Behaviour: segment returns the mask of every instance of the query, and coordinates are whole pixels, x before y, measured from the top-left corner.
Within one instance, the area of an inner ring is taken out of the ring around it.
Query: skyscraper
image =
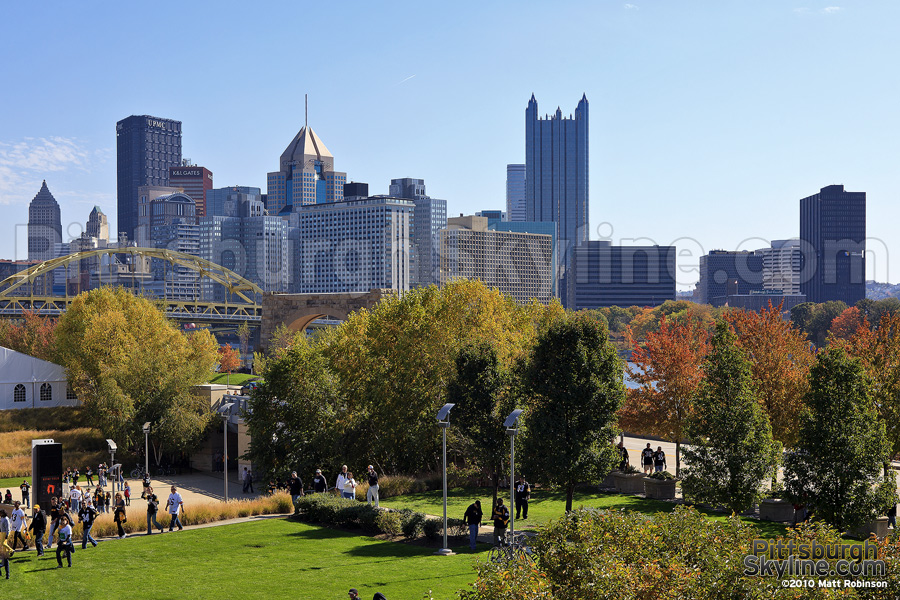
[[[506,210],[509,222],[522,222],[527,220],[526,211],[526,165],[522,164],[507,164],[506,193]]]
[[[206,215],[206,191],[213,189],[213,174],[207,168],[191,164],[189,159],[184,159],[181,166],[169,167],[169,186],[180,188],[189,196],[194,199],[197,209],[198,219]]]
[[[89,218],[86,224],[86,230],[85,232],[88,237],[96,238],[109,243],[109,229],[107,217],[102,211],[99,206],[95,206],[89,215]]]
[[[41,189],[31,202],[29,206],[28,237],[28,260],[38,260],[42,261],[54,258],[54,245],[61,243],[61,221],[59,205],[49,190],[44,180]]]
[[[116,126],[117,136],[117,193],[118,231],[124,233],[133,241],[138,220],[138,186],[168,186],[170,167],[179,166],[181,162],[181,122],[173,120],[143,115],[129,117],[118,122]]]
[[[588,152],[589,147],[588,102],[584,95],[578,103],[573,116],[564,119],[560,108],[551,116],[539,117],[537,102],[533,94],[526,109],[526,141],[525,200],[527,221],[552,221],[558,223],[560,272],[571,268],[574,247],[588,240],[589,159]],[[560,291],[568,306],[568,298],[574,289]],[[574,286],[574,277],[567,277],[568,286]]]
[[[803,261],[800,291],[807,296],[807,301],[819,303],[827,301],[840,300],[851,306],[865,297],[866,203],[866,192],[846,192],[843,185],[831,185],[820,189],[819,193],[800,200],[800,236]]]
[[[341,201],[343,197],[343,187],[346,182],[346,173],[334,171],[334,157],[311,128],[304,125],[281,155],[279,171],[268,173],[267,207],[270,215],[278,215],[285,206],[301,206]]]
[[[440,231],[447,226],[447,204],[446,200],[432,198],[427,195],[424,180],[411,178],[392,179],[389,189],[391,197],[410,199],[414,201],[414,211],[410,236],[410,253],[411,287],[421,287],[440,283]]]

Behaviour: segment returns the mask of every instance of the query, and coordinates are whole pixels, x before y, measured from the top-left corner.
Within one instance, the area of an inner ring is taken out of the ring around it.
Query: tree
[[[853,336],[860,327],[868,327],[868,322],[862,311],[858,307],[854,306],[846,309],[832,321],[830,329],[830,335],[838,339],[846,340]]]
[[[285,473],[295,470],[301,473],[310,473],[336,459],[339,437],[336,426],[337,415],[345,405],[337,375],[332,369],[320,346],[311,345],[304,337],[298,337],[292,344],[277,356],[269,359],[261,382],[250,398],[247,412],[244,416],[251,442],[247,457],[255,464],[258,471],[268,477],[283,477]]]
[[[818,517],[838,528],[846,530],[869,520],[885,509],[897,491],[893,471],[885,477],[881,475],[882,465],[889,459],[889,447],[883,422],[878,419],[869,392],[870,382],[859,359],[849,357],[842,347],[830,347],[818,355],[810,374],[810,388],[805,400],[806,407],[801,415],[798,448],[785,459],[784,477],[788,494],[794,502],[805,504]]]
[[[227,372],[226,380],[226,384],[230,384],[230,375],[232,372],[240,367],[240,357],[237,351],[232,348],[230,344],[226,344],[225,346],[220,346],[218,350],[219,372]]]
[[[690,318],[681,324],[672,322],[663,317],[657,331],[649,333],[643,346],[634,347],[631,360],[635,367],[628,365],[628,376],[641,387],[628,390],[625,404],[619,414],[619,425],[625,430],[639,434],[658,436],[674,441],[676,445],[676,474],[680,476],[681,442],[684,437],[686,423],[692,411],[694,398],[702,379],[701,365],[708,350],[708,335],[704,326],[699,322]]]
[[[820,304],[808,303],[799,304],[791,309],[791,320],[794,325],[805,333],[810,341],[820,348],[826,344],[828,333],[834,320],[847,308],[846,304],[840,301],[829,301]]]
[[[31,311],[25,311],[23,322],[17,324],[6,321],[0,322],[0,346],[44,360],[52,362],[56,362],[56,329],[57,323],[56,319],[42,317]]]
[[[746,352],[751,364],[753,394],[769,418],[774,438],[786,446],[792,446],[796,443],[802,399],[808,388],[808,372],[815,358],[810,345],[801,331],[781,317],[782,306],[773,307],[770,302],[768,308],[760,311],[732,310],[725,313],[726,319],[736,332],[738,345]]]
[[[243,363],[243,357],[248,355],[249,351],[249,342],[251,335],[251,331],[247,322],[242,322],[237,329],[237,336],[239,340],[240,354]]]
[[[207,401],[192,392],[192,386],[208,382],[217,358],[217,343],[208,331],[198,331],[188,336],[180,332],[154,303],[123,289],[101,288],[78,295],[60,320],[57,329],[58,355],[68,374],[70,384],[105,436],[114,439],[120,447],[126,448],[143,439],[141,425],[148,420],[154,424],[151,436],[158,461],[163,452],[187,452],[199,443],[214,415]]]
[[[883,312],[876,328],[860,327],[846,343],[841,344],[850,356],[857,357],[861,360],[864,368],[872,383],[871,394],[875,409],[885,426],[892,457],[900,453],[900,313],[892,312]],[[885,463],[885,474],[890,466]]]
[[[566,494],[566,512],[571,511],[575,485],[580,482],[598,479],[607,473],[615,463],[617,455],[611,443],[616,431],[616,414],[624,400],[623,366],[608,338],[607,330],[595,321],[580,316],[557,321],[539,337],[532,352],[525,376],[525,389],[528,396],[527,429],[524,447],[528,448],[525,463],[535,476],[548,484],[564,486]]]
[[[697,501],[726,506],[738,514],[746,510],[762,497],[762,482],[771,475],[776,465],[775,447],[768,419],[753,395],[751,367],[728,324],[723,320],[718,323],[709,354],[704,364],[704,379],[695,403],[695,411],[688,424],[688,435],[691,445],[685,449],[685,458],[690,468],[682,484],[685,496]]]
[[[457,426],[467,443],[463,455],[473,458],[478,465],[489,470],[493,484],[494,505],[495,505],[501,478],[503,461],[508,455],[507,438],[503,424],[504,418],[513,409],[506,390],[509,378],[499,361],[496,351],[491,343],[479,340],[461,349],[455,361],[456,371],[447,388],[447,401],[457,405],[452,413]]]

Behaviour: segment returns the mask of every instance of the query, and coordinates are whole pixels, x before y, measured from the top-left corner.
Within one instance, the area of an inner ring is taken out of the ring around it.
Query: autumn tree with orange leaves
[[[225,346],[220,347],[218,351],[219,357],[219,372],[227,372],[226,383],[227,385],[230,380],[230,374],[240,367],[240,357],[236,349],[232,348],[230,344],[226,344]]]
[[[860,327],[868,328],[868,323],[864,314],[858,307],[853,306],[846,309],[832,321],[829,335],[839,339],[848,340],[854,336]]]
[[[676,476],[680,473],[681,440],[684,436],[687,422],[693,410],[693,402],[703,377],[701,367],[708,350],[709,334],[705,325],[699,321],[689,318],[680,323],[671,321],[663,317],[656,332],[648,332],[644,345],[634,347],[631,360],[634,366],[628,365],[628,376],[641,387],[627,391],[626,403],[619,413],[619,424],[622,429],[638,434],[653,435],[674,441],[676,445]]]
[[[803,403],[803,397],[808,388],[808,375],[815,358],[811,346],[804,333],[782,318],[782,304],[774,308],[770,302],[768,308],[760,311],[734,310],[726,312],[725,318],[737,334],[737,343],[746,353],[751,363],[752,379],[751,386],[755,396],[768,416],[772,427],[773,438],[787,447],[792,447],[797,441],[800,413]]]
[[[23,323],[14,323],[6,321],[0,321],[0,346],[44,360],[54,362],[56,358],[56,329],[57,323],[56,319],[40,316],[31,311],[25,311]]]

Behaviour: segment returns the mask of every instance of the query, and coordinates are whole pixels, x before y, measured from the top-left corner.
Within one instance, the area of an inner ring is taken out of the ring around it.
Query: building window
[[[77,396],[73,389],[72,389],[70,385],[67,385],[66,394],[66,399],[69,400],[76,400]]]
[[[22,384],[17,384],[14,389],[14,402],[26,402],[26,387]]]
[[[47,402],[52,401],[52,386],[48,383],[43,383],[40,388],[40,402]]]

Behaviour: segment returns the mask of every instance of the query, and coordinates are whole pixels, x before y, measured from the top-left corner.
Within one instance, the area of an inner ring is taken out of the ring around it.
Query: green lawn
[[[27,480],[30,485],[31,481],[30,475],[29,477],[5,478],[0,480],[0,493],[4,494],[8,488],[12,493],[14,500],[21,500],[21,491],[19,488],[23,480]]]
[[[637,496],[591,492],[576,492],[573,501],[573,508],[586,507],[608,509],[625,509],[648,514],[672,511],[676,505],[670,502],[645,499]],[[565,492],[538,490],[532,493],[527,520],[516,520],[515,525],[517,530],[534,529],[562,516],[565,512]],[[443,514],[443,496],[441,490],[389,498],[381,501],[382,506],[399,509],[408,508],[425,513],[439,516]],[[491,496],[489,489],[466,489],[458,488],[448,491],[448,517],[462,518],[467,506],[477,498],[481,500],[486,522],[490,514]],[[785,533],[785,527],[779,523],[762,522],[744,517],[744,521],[758,527],[765,536],[776,536]],[[723,521],[727,516],[717,513],[706,513],[709,518]],[[509,491],[505,489],[500,492],[505,502],[509,503]]]
[[[233,373],[229,375],[226,373],[219,373],[212,378],[208,383],[217,384],[243,385],[245,381],[258,379],[259,376],[242,373]]]
[[[454,557],[433,556],[432,549],[400,543],[381,541],[331,529],[309,526],[279,517],[262,521],[101,542],[97,548],[76,546],[72,568],[56,569],[55,555],[38,559],[34,552],[16,554],[11,561],[11,580],[0,584],[4,598],[44,598],[133,596],[152,599],[299,598],[306,600],[330,600],[346,598],[348,589],[355,586],[366,600],[379,590],[390,600],[420,600],[430,589],[437,600],[451,599],[475,579],[474,556],[466,550]]]

